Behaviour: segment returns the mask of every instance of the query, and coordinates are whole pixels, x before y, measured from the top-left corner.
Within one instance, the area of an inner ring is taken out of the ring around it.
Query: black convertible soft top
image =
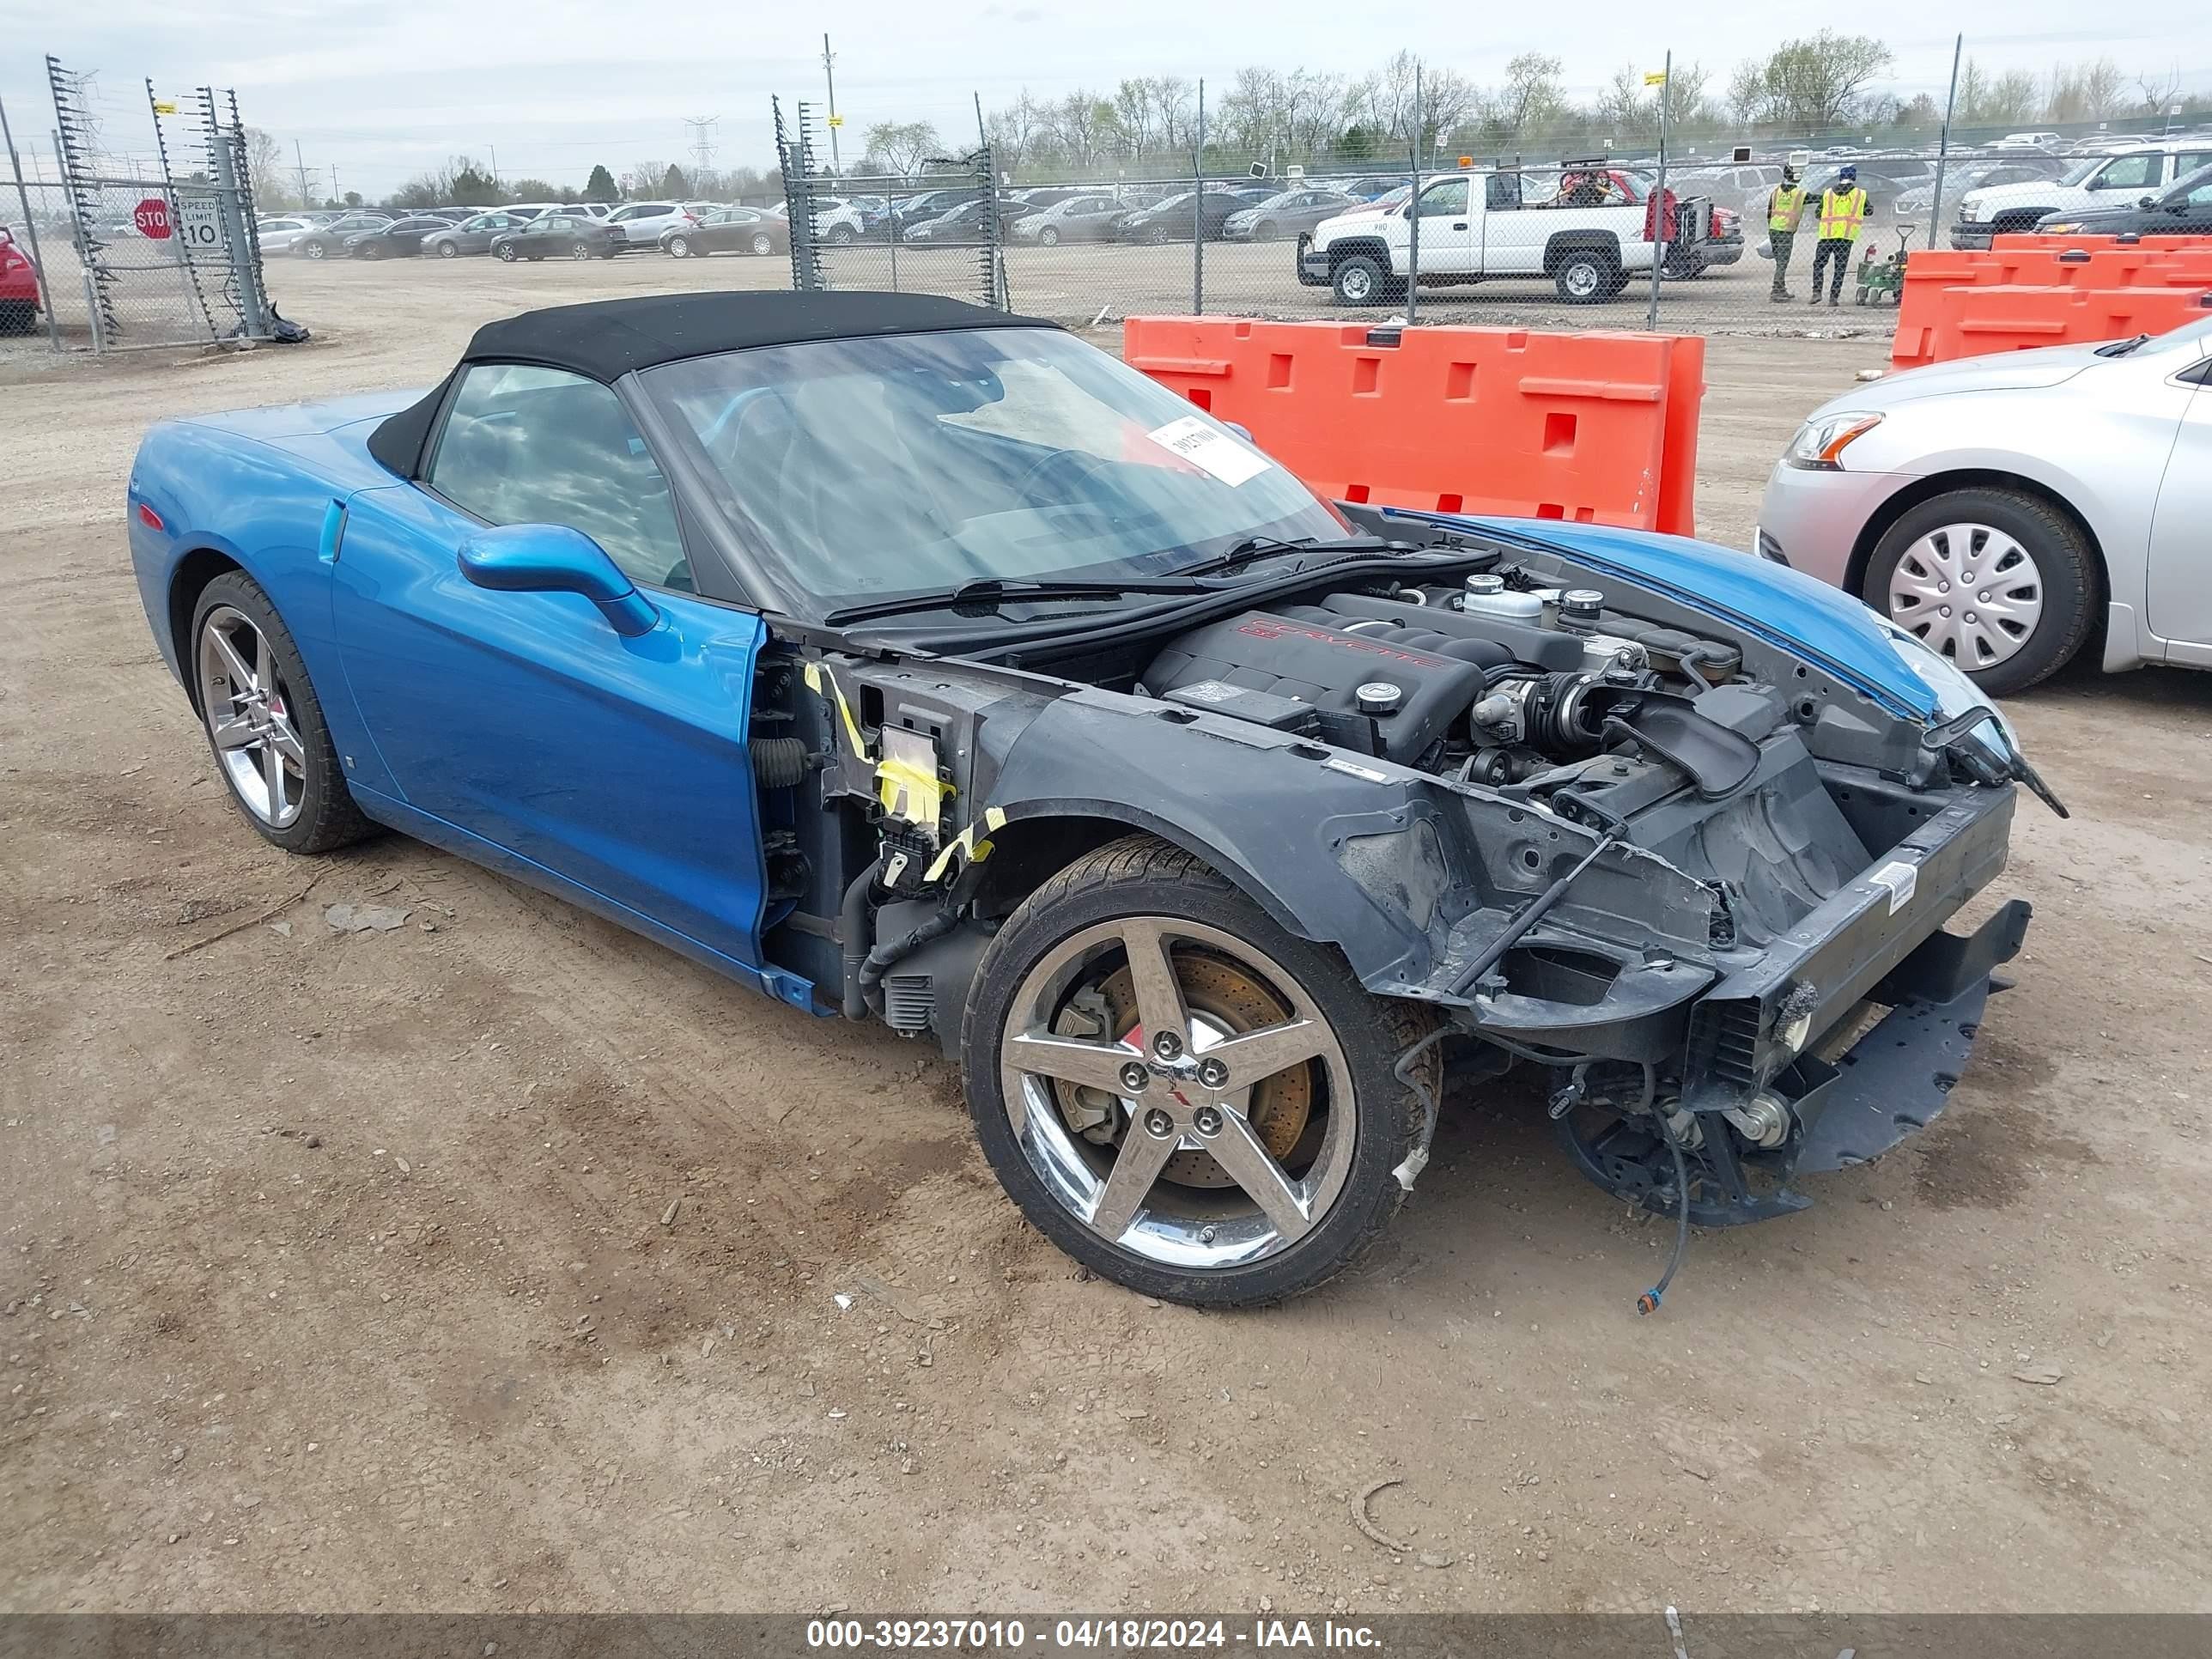
[[[608,384],[635,369],[721,352],[769,345],[962,329],[1058,326],[936,295],[868,291],[812,292],[771,291],[648,295],[539,309],[488,324],[478,329],[453,373],[420,400],[388,417],[371,434],[368,448],[381,465],[403,477],[415,476],[433,424],[452,380],[473,362],[526,363],[562,369]]]

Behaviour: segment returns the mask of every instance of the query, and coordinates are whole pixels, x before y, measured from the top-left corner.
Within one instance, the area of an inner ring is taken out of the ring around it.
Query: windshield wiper
[[[2096,349],[2095,354],[2102,357],[2115,358],[2126,356],[2145,344],[2152,337],[2147,333],[2140,333],[2131,338],[2103,345]]]
[[[1183,580],[1014,580],[981,576],[947,589],[890,599],[831,611],[823,620],[827,626],[836,626],[900,614],[944,609],[971,609],[993,612],[1006,603],[1018,601],[1119,598],[1130,593],[1190,595],[1212,591],[1205,585]]]
[[[1255,534],[1240,541],[1218,556],[1182,568],[1176,574],[1184,576],[1232,572],[1261,558],[1308,552],[1324,547],[1334,553],[1352,554],[1399,550],[1416,551],[1413,545],[1370,535],[1354,536],[1323,544],[1316,536],[1285,539]]]

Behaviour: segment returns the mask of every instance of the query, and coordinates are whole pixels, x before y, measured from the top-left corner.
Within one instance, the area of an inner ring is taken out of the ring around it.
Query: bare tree
[[[2123,82],[2118,65],[2108,57],[2087,64],[2056,64],[2050,73],[2042,118],[2055,123],[2074,123],[2106,119],[2119,112],[2123,100]]]
[[[1538,52],[1523,52],[1508,61],[1505,82],[1492,98],[1492,119],[1508,138],[1522,138],[1555,125],[1567,107],[1559,81],[1564,67],[1561,58]]]
[[[1731,100],[1744,119],[1812,131],[1850,124],[1861,116],[1870,83],[1894,61],[1890,47],[1870,36],[1840,34],[1824,29],[1814,36],[1786,41],[1765,58],[1741,64],[1731,83]]]
[[[1079,171],[1093,170],[1114,152],[1120,131],[1112,102],[1087,89],[1072,92],[1046,108],[1044,124],[1070,164]]]
[[[1378,70],[1360,78],[1346,88],[1341,106],[1347,119],[1377,137],[1386,155],[1407,153],[1414,138],[1416,92],[1418,88],[1424,151],[1431,149],[1442,137],[1455,133],[1477,115],[1481,100],[1476,87],[1459,72],[1428,63],[1409,50],[1401,50]]]
[[[2181,100],[2181,76],[2178,71],[2172,71],[2161,80],[2147,74],[2139,76],[2136,82],[2140,96],[2139,112],[2148,115],[2161,115]]]
[[[1171,155],[1187,153],[1196,143],[1196,109],[1195,89],[1191,82],[1178,76],[1150,76],[1146,83],[1158,129],[1161,152]]]
[[[998,166],[1009,171],[1020,169],[1031,157],[1043,126],[1043,111],[1024,88],[1012,104],[990,112],[984,126]]]
[[[262,128],[248,126],[245,131],[248,175],[255,207],[263,212],[294,205],[313,205],[301,200],[299,172],[285,168],[280,146],[273,136]]]
[[[923,162],[944,154],[946,143],[931,122],[918,120],[904,122],[885,121],[872,124],[864,133],[865,164],[871,171],[884,171],[903,178],[921,172]]]
[[[638,161],[624,170],[619,179],[623,198],[634,200],[650,198],[659,190],[669,164],[656,161]]]

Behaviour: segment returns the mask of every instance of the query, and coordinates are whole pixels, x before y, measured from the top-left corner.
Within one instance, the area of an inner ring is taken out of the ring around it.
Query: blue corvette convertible
[[[1562,1151],[1606,1189],[1689,1224],[1748,1222],[1804,1206],[1801,1177],[1874,1157],[1942,1109],[2028,909],[2014,901],[1968,936],[1942,923],[2003,867],[2017,784],[2042,791],[2002,720],[1952,667],[1836,592],[1778,568],[1683,540],[1568,525],[1517,526],[1324,501],[1232,429],[1049,324],[923,297],[859,293],[657,296],[545,310],[488,325],[428,392],[165,422],[148,434],[129,483],[130,542],[148,617],[246,823],[303,856],[394,829],[544,887],[799,1008],[884,1022],[959,1059],[981,1146],[1023,1212],[1085,1264],[1148,1293],[1208,1305],[1264,1304],[1321,1282],[1373,1242],[1425,1162],[1448,1072],[1476,1090],[1515,1066],[1542,1074]]]

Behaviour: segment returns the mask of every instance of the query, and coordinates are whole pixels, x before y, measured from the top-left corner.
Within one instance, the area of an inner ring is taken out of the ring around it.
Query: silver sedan
[[[1826,403],[1802,425],[1770,476],[1755,540],[1758,553],[1853,592],[1953,661],[1993,696],[2018,692],[2054,673],[2100,634],[2102,666],[2111,672],[2161,663],[2212,668],[2212,316],[2159,337],[1974,357],[1890,375]]]

